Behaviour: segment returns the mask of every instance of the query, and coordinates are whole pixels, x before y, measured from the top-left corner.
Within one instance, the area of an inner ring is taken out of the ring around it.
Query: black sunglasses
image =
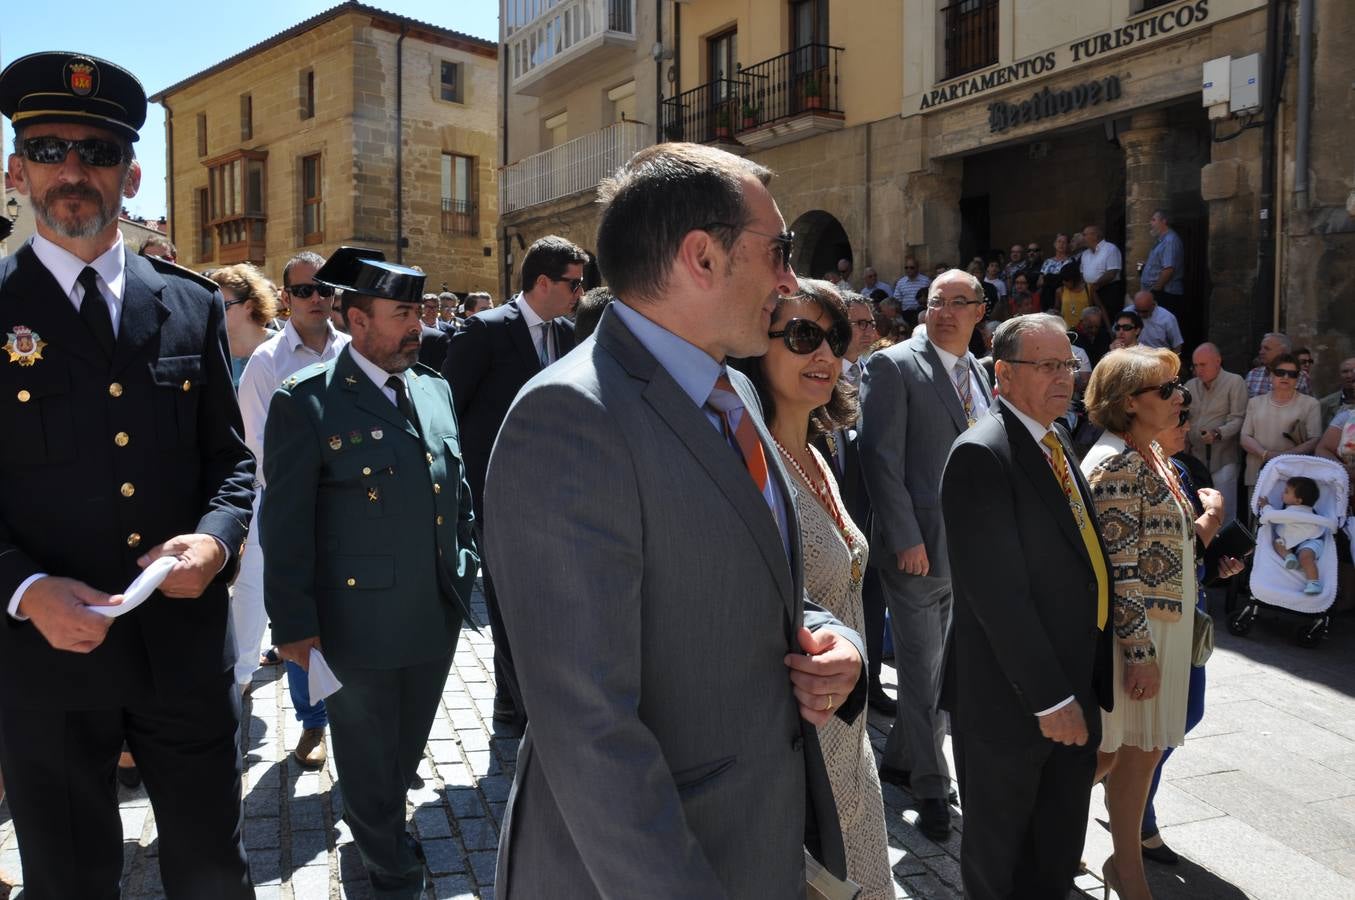
[[[1120,324],[1118,323],[1113,326],[1113,330],[1117,331],[1124,331],[1137,330],[1137,327],[1131,323],[1125,324]]]
[[[1283,369],[1276,369],[1272,371],[1273,376],[1288,379],[1298,379],[1300,375],[1299,370]]]
[[[843,357],[849,346],[852,338],[852,328],[848,323],[836,322],[826,331],[813,320],[792,317],[780,331],[768,331],[768,336],[772,338],[782,338],[788,350],[798,355],[810,355],[826,340],[833,355],[839,358]]]
[[[314,294],[322,298],[328,298],[334,296],[334,287],[323,284],[299,284],[285,288],[291,295],[303,300],[308,299]]]
[[[547,276],[551,281],[568,284],[571,292],[578,291],[582,286],[585,280],[581,277],[577,278],[562,278]]]
[[[1183,398],[1183,406],[1189,405],[1192,399],[1189,390],[1177,379],[1166,383],[1145,387],[1133,392],[1132,397],[1155,391],[1162,400],[1169,400],[1175,391],[1180,391]]]
[[[40,136],[26,139],[22,142],[23,154],[30,162],[49,165],[63,163],[72,147],[76,150],[81,162],[90,166],[104,168],[120,165],[127,157],[127,152],[123,145],[113,140],[94,138],[78,140],[68,140],[53,136]]]
[[[788,230],[775,234],[766,233],[724,222],[713,222],[702,226],[700,230],[723,229],[732,231],[736,233],[742,231],[774,240],[778,243],[783,268],[790,268],[795,235],[793,231]]]
[[[243,299],[237,299],[226,301],[224,303],[224,308],[228,310],[234,306],[246,303],[249,298],[245,298]]]

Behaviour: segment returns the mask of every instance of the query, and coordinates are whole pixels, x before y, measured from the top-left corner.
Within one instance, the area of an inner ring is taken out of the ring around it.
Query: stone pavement
[[[1355,896],[1355,665],[1355,616],[1337,618],[1333,637],[1318,651],[1301,650],[1290,641],[1291,625],[1261,619],[1247,639],[1228,635],[1219,616],[1219,648],[1210,663],[1206,717],[1169,764],[1157,801],[1164,839],[1186,859],[1176,868],[1148,865],[1156,898],[1347,898]],[[492,720],[492,648],[487,635],[464,631],[420,771],[425,784],[409,794],[411,829],[422,840],[433,882],[427,898],[491,898],[495,850],[514,764],[516,741],[495,735]],[[249,734],[245,776],[245,839],[260,900],[335,900],[370,896],[365,873],[340,814],[342,794],[331,763],[323,772],[302,772],[288,756],[300,733],[279,668],[259,670],[247,711]],[[963,814],[956,815],[956,833],[942,845],[930,842],[911,826],[916,817],[907,792],[884,786],[896,897],[960,898],[958,853]],[[121,790],[126,859],[125,896],[134,900],[160,898],[155,824],[144,790]],[[1111,849],[1100,788],[1094,792],[1084,857],[1095,872]],[[0,805],[0,876],[18,881],[18,850],[7,810]],[[878,753],[888,720],[872,714],[871,733]],[[1099,876],[1080,877],[1077,886],[1100,897]]]

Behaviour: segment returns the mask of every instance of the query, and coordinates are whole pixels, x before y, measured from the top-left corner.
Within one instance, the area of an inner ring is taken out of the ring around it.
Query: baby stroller
[[[1229,631],[1237,635],[1248,634],[1261,608],[1286,610],[1306,617],[1295,634],[1295,640],[1303,647],[1313,647],[1327,635],[1330,619],[1329,611],[1337,596],[1338,552],[1335,535],[1342,527],[1355,539],[1355,517],[1347,517],[1348,480],[1345,468],[1335,461],[1310,456],[1284,455],[1271,459],[1260,472],[1250,503],[1251,510],[1259,517],[1249,586],[1251,598],[1228,619]],[[1300,570],[1286,569],[1283,558],[1274,551],[1274,524],[1290,522],[1321,525],[1328,530],[1317,566],[1323,591],[1312,595],[1304,593],[1305,578]],[[1282,496],[1287,478],[1305,476],[1314,480],[1320,489],[1320,497],[1311,514],[1283,508]],[[1268,500],[1268,507],[1260,504],[1262,497]]]

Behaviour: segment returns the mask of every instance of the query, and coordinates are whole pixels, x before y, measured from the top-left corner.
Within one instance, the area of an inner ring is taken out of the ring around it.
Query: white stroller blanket
[[[1300,613],[1313,614],[1325,612],[1336,599],[1338,567],[1335,531],[1345,525],[1348,481],[1344,468],[1334,461],[1309,456],[1283,455],[1270,460],[1259,474],[1250,505],[1259,518],[1250,586],[1251,594],[1262,602]],[[1311,595],[1302,592],[1307,580],[1300,569],[1285,569],[1283,556],[1274,549],[1275,524],[1285,522],[1319,525],[1327,530],[1318,564],[1322,592]],[[1295,476],[1306,476],[1317,482],[1321,495],[1312,512],[1282,509],[1282,497],[1286,480]],[[1268,506],[1261,506],[1261,498],[1268,499]]]

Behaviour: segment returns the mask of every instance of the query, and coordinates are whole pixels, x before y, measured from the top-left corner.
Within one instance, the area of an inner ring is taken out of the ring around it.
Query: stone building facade
[[[494,43],[348,1],[151,96],[166,109],[169,233],[180,250],[180,262],[199,270],[240,261],[256,262],[279,284],[284,263],[300,249],[327,255],[342,244],[382,249],[388,259],[423,268],[432,291],[444,284],[452,291],[492,290],[497,283],[496,99],[498,94],[498,49]]]
[[[797,272],[818,276],[848,257],[856,274],[870,264],[884,281],[898,277],[905,255],[917,256],[924,271],[1034,241],[1050,253],[1054,235],[1097,223],[1124,253],[1128,289],[1138,289],[1136,266],[1152,248],[1148,220],[1154,208],[1167,208],[1187,247],[1187,296],[1199,306],[1206,334],[1221,345],[1229,369],[1246,369],[1262,333],[1279,328],[1318,354],[1317,388],[1331,390],[1338,360],[1355,352],[1355,182],[1349,86],[1355,78],[1355,25],[1332,4],[1313,3],[1307,192],[1295,193],[1303,4],[1260,0],[1102,0],[1074,5],[1058,0],[880,0],[754,0],[738,5],[698,0],[678,4],[662,119],[665,137],[709,141],[750,156],[778,173],[771,188],[797,237]],[[1258,107],[1211,119],[1202,94],[1205,62],[1231,56],[1236,74],[1258,53]],[[1262,149],[1269,147],[1278,163],[1269,193]]]

